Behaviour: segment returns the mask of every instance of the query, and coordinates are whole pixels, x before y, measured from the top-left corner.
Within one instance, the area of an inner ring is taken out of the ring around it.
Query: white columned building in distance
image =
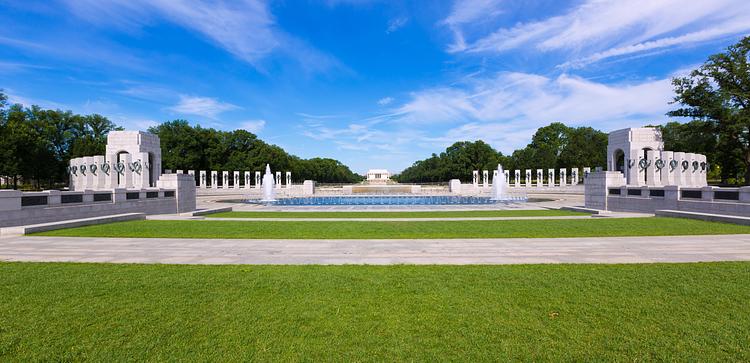
[[[369,169],[366,174],[367,182],[374,184],[381,183],[385,184],[390,179],[391,175],[389,171],[385,169]]]

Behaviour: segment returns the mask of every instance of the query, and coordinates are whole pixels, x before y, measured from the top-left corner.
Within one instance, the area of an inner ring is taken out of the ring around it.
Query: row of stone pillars
[[[255,171],[254,175],[249,171],[245,171],[242,180],[240,179],[241,171],[233,171],[231,180],[229,171],[221,171],[220,175],[218,171],[210,171],[201,170],[198,174],[199,178],[196,182],[196,186],[203,189],[252,189],[260,189],[261,185],[262,175],[260,171]],[[291,172],[285,172],[285,178],[282,180],[282,172],[278,171],[275,174],[275,189],[290,188],[292,184]],[[188,170],[187,174],[195,176],[196,174],[195,170]],[[177,174],[183,174],[184,170],[176,170]],[[219,183],[219,174],[221,177],[221,183]]]
[[[566,168],[560,168],[556,179],[555,169],[547,169],[547,184],[544,183],[544,169],[536,169],[536,174],[535,185],[532,176],[532,169],[525,169],[525,179],[521,179],[521,170],[515,170],[511,184],[510,170],[504,170],[506,184],[509,186],[522,187],[520,186],[531,187],[542,187],[546,186],[548,187],[574,185],[578,185],[580,181],[578,168],[570,168],[570,174],[568,174]],[[489,170],[482,170],[482,187],[490,187]],[[472,181],[475,188],[480,186],[479,170],[474,170]],[[583,167],[584,179],[591,171],[591,167]],[[492,180],[496,180],[497,176],[497,170],[493,170]]]

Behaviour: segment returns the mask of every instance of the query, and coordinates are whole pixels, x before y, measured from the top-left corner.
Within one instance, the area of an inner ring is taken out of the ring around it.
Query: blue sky
[[[397,171],[457,141],[483,139],[506,154],[526,145],[536,128],[556,121],[608,130],[666,122],[672,96],[670,77],[683,74],[750,32],[750,2],[745,0],[517,1],[490,0],[405,2],[365,0],[275,1],[88,0],[30,1],[3,0],[0,6],[0,84],[13,102],[102,114],[128,129],[141,129],[179,117],[195,124],[227,130],[244,128],[300,157],[336,157],[361,174],[369,168],[386,168]]]

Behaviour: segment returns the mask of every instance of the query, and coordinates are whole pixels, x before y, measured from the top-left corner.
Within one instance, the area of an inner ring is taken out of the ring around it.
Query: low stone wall
[[[453,189],[446,185],[412,185],[408,184],[381,186],[345,185],[339,186],[316,186],[308,185],[306,190],[304,185],[297,184],[275,189],[275,197],[280,198],[290,197],[319,196],[357,195],[374,194],[402,194],[425,195],[451,195],[474,196],[490,196],[492,192],[492,186],[475,186],[471,184],[455,185]],[[557,186],[508,187],[509,194],[514,195],[543,194],[571,194],[582,195],[584,191],[584,185],[569,185]],[[203,189],[197,188],[197,196],[219,196],[240,195],[248,199],[260,199],[262,195],[262,189],[253,188],[249,189],[219,188],[214,189],[210,188]]]
[[[36,224],[75,219],[130,213],[161,214],[170,214],[187,212],[195,210],[195,188],[192,182],[181,176],[174,174],[164,174],[158,183],[160,188],[133,189],[89,190],[72,192],[52,190],[41,192],[24,192],[13,190],[0,190],[0,227]]]
[[[585,206],[589,208],[612,211],[654,213],[659,210],[671,210],[688,212],[743,216],[750,216],[750,187],[734,188],[705,187],[699,188],[689,188],[677,186],[652,187],[646,186],[626,186],[621,172],[597,172],[590,175],[586,182],[585,201]]]

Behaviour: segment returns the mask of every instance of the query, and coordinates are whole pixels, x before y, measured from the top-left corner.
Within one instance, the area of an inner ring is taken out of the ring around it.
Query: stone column
[[[199,182],[200,188],[205,189],[207,185],[207,174],[205,170],[200,170],[199,173],[200,174],[199,178]]]
[[[475,188],[478,187],[479,181],[479,172],[478,170],[474,170],[472,173],[472,183]]]
[[[585,179],[591,172],[591,168],[589,167],[584,167],[583,170],[584,176],[583,174],[584,178]]]
[[[453,194],[460,194],[461,192],[461,183],[459,179],[451,179],[449,182],[449,192]],[[494,183],[494,178],[493,181]]]
[[[694,180],[693,182],[693,177],[695,174],[695,169],[693,169],[693,161],[695,161],[695,154],[691,153],[685,153],[685,160],[687,160],[687,170],[685,170],[685,186],[690,187],[694,187],[695,185]]]
[[[571,185],[578,185],[580,181],[579,179],[578,168],[572,168],[571,171]]]
[[[211,188],[216,189],[218,188],[218,171],[211,171]]]
[[[641,170],[644,174],[645,184],[649,186],[661,186],[660,174],[656,172],[656,165],[655,167],[656,160],[660,158],[660,151],[649,150],[647,153],[646,167]]]
[[[482,173],[482,185],[485,189],[486,188],[489,186],[489,174],[488,170],[483,170]]]
[[[119,186],[117,184],[118,172],[115,170],[116,166],[116,159],[113,159],[105,154],[105,161],[100,165],[100,169],[104,171],[105,177],[105,185],[104,189],[113,189]]]
[[[251,185],[251,174],[249,171],[245,171],[244,174],[244,178],[245,182],[244,187],[246,189],[250,189]]]
[[[148,168],[146,168],[146,164],[148,161],[148,153],[138,153],[136,160],[140,166],[134,172],[134,186],[137,188],[150,188],[150,181]]]
[[[498,170],[493,170],[493,174],[492,181],[493,185],[498,179],[497,179],[498,177]]]
[[[70,160],[69,165],[68,173],[70,178],[69,186],[69,190],[81,190],[81,183],[79,179],[79,169],[78,171],[79,158],[74,158]]]
[[[255,171],[255,183],[254,185],[256,189],[260,189],[261,187],[261,175],[260,171]]]
[[[286,179],[285,184],[287,189],[291,188],[292,184],[292,181],[291,172],[287,171],[285,177],[286,175]]]
[[[95,187],[96,176],[91,170],[91,166],[94,165],[94,156],[88,156],[83,158],[83,164],[86,168],[85,177],[85,182],[84,189],[94,189]]]
[[[514,186],[516,187],[520,187],[521,183],[521,171],[517,169],[516,169],[514,173]]]
[[[666,186],[667,185],[675,185],[674,178],[674,173],[676,169],[671,166],[674,156],[672,151],[662,151],[660,155],[661,165],[661,170],[657,166],[657,171],[660,175],[661,184]]]
[[[567,185],[567,173],[565,168],[561,168],[559,171],[559,184],[562,188],[563,187]]]
[[[550,187],[554,187],[555,185],[555,170],[553,169],[548,169],[548,186]]]
[[[638,186],[642,185],[642,178],[639,172],[638,173],[639,168],[638,164],[642,157],[639,156],[640,150],[636,149],[631,149],[626,156],[625,174],[626,180],[627,185]]]
[[[691,182],[693,187],[701,187],[700,176],[700,154],[693,153],[691,156],[690,168],[691,172]]]
[[[233,174],[233,188],[235,189],[239,189],[240,187],[240,172],[238,171],[234,171]]]
[[[276,171],[275,174],[275,189],[281,189],[282,185],[281,171]]]
[[[510,177],[509,170],[505,170],[503,171],[504,173],[505,179],[505,183],[508,187],[510,184]]]
[[[222,187],[223,189],[227,189],[230,188],[229,183],[229,175],[228,171],[222,171]]]
[[[132,164],[132,156],[129,154],[122,154],[121,156],[123,167],[124,165],[123,175],[120,175],[120,180],[121,182],[119,186],[126,189],[133,189],[133,173],[130,167]]]
[[[696,181],[697,185],[702,187],[707,185],[707,178],[708,168],[707,159],[706,155],[701,154],[697,154],[697,160],[699,163],[699,172],[698,177]]]
[[[532,186],[532,173],[531,169],[525,169],[525,185],[528,189],[529,188]]]
[[[543,169],[537,169],[537,176],[536,183],[536,187],[543,187],[544,183],[543,174]]]
[[[195,182],[195,170],[188,170],[188,175],[192,176]],[[196,185],[197,187],[197,184]]]
[[[685,179],[686,181],[686,171],[683,166],[683,162],[685,158],[685,152],[673,152],[674,161],[676,162],[674,172],[673,170],[674,176],[674,185],[682,186],[686,186]]]
[[[303,183],[303,195],[313,195],[314,193],[314,181],[310,180],[305,180]]]
[[[184,174],[184,170],[180,169],[177,169],[176,172],[176,174]]]
[[[102,169],[101,165],[104,164],[105,158],[103,155],[93,156],[93,165],[95,166],[94,179],[95,177],[94,186],[92,189],[97,190],[102,190],[107,189],[107,175],[103,169]]]

